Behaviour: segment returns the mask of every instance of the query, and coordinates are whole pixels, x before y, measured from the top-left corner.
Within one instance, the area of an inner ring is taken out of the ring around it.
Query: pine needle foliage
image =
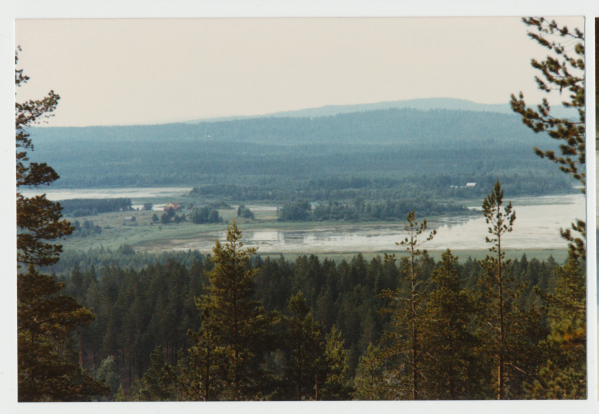
[[[517,97],[512,94],[510,103],[513,111],[521,115],[523,123],[537,133],[546,133],[552,138],[560,142],[558,155],[552,150],[542,150],[535,147],[534,152],[542,158],[546,158],[558,165],[560,170],[577,180],[583,185],[582,192],[585,193],[586,177],[585,161],[586,153],[585,106],[585,86],[584,81],[585,61],[584,57],[585,45],[585,34],[577,28],[572,30],[544,18],[527,17],[522,19],[524,23],[533,29],[528,35],[552,53],[543,62],[532,58],[531,65],[543,75],[534,77],[539,89],[547,93],[567,93],[567,98],[561,103],[566,107],[575,109],[578,113],[578,120],[552,116],[551,107],[546,99],[535,109],[526,105],[522,91]],[[586,221],[576,219],[570,229],[561,230],[561,236],[569,242],[569,249],[575,257],[585,258],[586,254],[585,240],[586,234]],[[567,46],[554,39],[560,39],[573,43]],[[572,236],[572,231],[579,233],[581,237]]]
[[[51,90],[46,98],[15,104],[17,212],[17,256],[18,268],[26,264],[26,270],[21,269],[17,276],[18,390],[19,401],[85,401],[94,397],[108,394],[109,389],[86,375],[77,362],[77,357],[72,350],[72,339],[78,328],[90,324],[94,319],[93,313],[79,305],[74,298],[60,294],[64,284],[58,282],[54,276],[41,274],[36,267],[54,264],[58,261],[62,246],[52,241],[71,234],[73,227],[66,221],[61,219],[61,208],[59,204],[46,199],[45,195],[27,198],[18,191],[22,186],[35,187],[50,184],[59,178],[58,174],[46,164],[29,162],[28,152],[34,148],[26,128],[51,116],[61,98]],[[17,88],[29,80],[22,69],[15,69],[15,84]],[[19,47],[15,54],[15,64],[18,64]]]
[[[536,290],[546,304],[544,308],[548,316],[550,332],[546,339],[541,343],[541,347],[545,361],[532,383],[527,388],[527,397],[535,399],[585,399],[587,394],[586,363],[586,281],[584,265],[571,255],[565,265],[557,268],[556,273],[557,279],[554,293],[542,293]]]
[[[221,379],[224,385],[219,393],[222,400],[248,400],[266,397],[261,387],[261,381],[266,375],[262,367],[265,355],[276,345],[270,329],[279,321],[275,312],[266,313],[260,301],[254,300],[254,279],[259,269],[250,267],[250,260],[257,248],[244,248],[241,239],[242,234],[234,221],[228,228],[226,241],[223,245],[217,240],[214,248],[212,260],[214,267],[208,274],[210,285],[204,287],[206,294],[196,299],[196,305],[203,312],[208,312],[209,316],[203,319],[203,328],[206,332],[206,336],[225,356],[226,373]]]
[[[401,360],[399,367],[392,374],[398,398],[415,400],[424,398],[424,393],[421,389],[421,383],[424,378],[424,362],[423,337],[424,314],[428,298],[428,291],[425,287],[426,282],[422,279],[420,265],[416,259],[421,255],[426,255],[426,250],[418,249],[422,244],[433,239],[436,233],[435,229],[423,240],[419,237],[427,231],[427,221],[417,222],[415,212],[411,211],[407,217],[404,229],[408,234],[407,238],[396,244],[405,248],[410,254],[406,280],[408,287],[395,290],[386,290],[381,293],[380,298],[390,299],[390,306],[383,308],[380,312],[393,314],[394,331],[384,333],[384,338],[390,345],[385,351],[388,358],[395,357]],[[396,260],[394,255],[386,255],[385,260],[390,261]]]
[[[355,391],[354,398],[358,400],[386,400],[393,399],[391,389],[387,384],[387,374],[385,368],[387,360],[382,349],[378,346],[370,343],[364,355],[360,357],[355,379],[354,378]]]
[[[526,286],[516,284],[514,278],[509,272],[510,260],[506,260],[503,242],[503,237],[512,231],[516,216],[510,201],[505,207],[503,201],[504,194],[498,181],[492,192],[485,199],[482,206],[488,229],[487,243],[492,244],[488,251],[493,252],[480,263],[484,270],[477,282],[483,305],[480,315],[481,330],[479,334],[483,344],[481,351],[482,355],[492,361],[495,366],[495,378],[493,382],[493,392],[498,400],[508,399],[521,394],[521,388],[524,380],[532,375],[531,368],[535,366],[536,342],[543,335],[539,315],[534,308],[527,311],[520,310],[516,302]]]
[[[451,400],[480,398],[484,397],[484,376],[481,369],[482,361],[476,351],[481,345],[479,338],[475,335],[472,328],[475,317],[481,310],[479,295],[464,288],[457,272],[458,260],[449,249],[442,254],[440,265],[432,274],[431,281],[433,285],[426,311],[425,325],[426,343],[427,399],[446,399]]]
[[[327,377],[325,347],[321,325],[314,320],[301,291],[289,299],[289,310],[292,316],[283,318],[287,329],[285,341],[286,348],[291,351],[284,370],[284,381],[289,387],[288,395],[290,400],[303,400],[308,399],[317,400],[322,399],[322,391]]]

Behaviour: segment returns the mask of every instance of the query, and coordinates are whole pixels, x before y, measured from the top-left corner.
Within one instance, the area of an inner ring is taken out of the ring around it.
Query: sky
[[[518,17],[411,18],[290,18],[196,19],[22,19],[15,22],[16,45],[20,45],[19,65],[32,80],[17,91],[17,101],[42,98],[51,88],[62,97],[49,126],[77,126],[151,124],[226,116],[255,115],[332,105],[355,104],[437,97],[459,98],[487,104],[508,103],[511,94],[523,91],[528,103],[537,103],[546,95],[538,91],[534,78],[537,73],[530,65],[531,58],[544,59],[547,51],[526,35],[528,28]],[[557,19],[571,27],[583,27],[583,18]]]

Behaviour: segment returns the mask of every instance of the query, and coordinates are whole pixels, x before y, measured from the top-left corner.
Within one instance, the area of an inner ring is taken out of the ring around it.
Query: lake
[[[42,194],[46,194],[46,198],[53,201],[57,201],[69,199],[94,198],[150,198],[179,196],[187,194],[191,191],[191,187],[152,187],[148,188],[118,188],[96,189],[52,189],[48,188],[28,189],[22,189],[21,191],[24,196],[29,197]]]
[[[398,251],[402,249],[394,244],[405,237],[404,225],[398,222],[391,222],[387,224],[361,224],[329,225],[325,223],[313,229],[300,230],[263,228],[243,230],[243,240],[247,247],[258,247],[260,253],[330,253],[353,252],[374,253],[384,251]],[[525,250],[566,249],[567,244],[559,235],[559,229],[568,227],[575,218],[585,219],[585,197],[581,194],[568,195],[512,199],[517,216],[513,232],[505,235],[503,239],[503,249],[508,250]],[[430,250],[485,250],[489,247],[485,241],[488,227],[482,214],[478,216],[465,216],[445,217],[429,220],[429,229],[437,229],[438,233],[433,240],[424,244],[422,248]],[[203,233],[196,238],[171,240],[163,250],[178,250],[197,249],[209,253],[216,239],[223,241],[227,232],[220,231],[210,233]]]
[[[243,240],[247,246],[258,247],[260,253],[329,253],[352,252],[374,253],[382,251],[402,250],[394,244],[406,236],[401,222],[390,222],[386,224],[322,224],[310,229],[294,229],[268,228],[267,224],[262,228],[243,229]],[[567,228],[575,218],[585,219],[585,198],[582,194],[536,197],[521,197],[512,199],[517,218],[514,225],[514,231],[504,236],[503,245],[506,250],[530,250],[565,249],[567,245],[559,235],[559,228]],[[485,242],[488,227],[482,215],[478,216],[464,216],[442,217],[429,221],[429,228],[439,231],[433,240],[422,245],[429,250],[485,250],[489,247]],[[149,188],[89,189],[57,190],[49,189],[45,192],[50,200],[59,200],[77,198],[104,198],[119,197],[138,198],[173,197],[188,193],[191,189],[183,187],[156,187]],[[161,244],[160,250],[178,250],[196,249],[209,253],[216,239],[224,240],[226,235],[224,231],[198,233],[197,237],[189,239],[174,239]],[[248,205],[251,210],[276,210],[276,206]],[[24,195],[29,196],[41,193],[35,190],[24,190]],[[161,204],[156,204],[155,209],[160,208]]]

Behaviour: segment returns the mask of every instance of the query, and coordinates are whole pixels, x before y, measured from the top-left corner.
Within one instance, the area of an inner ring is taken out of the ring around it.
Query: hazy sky
[[[546,57],[546,50],[526,36],[527,26],[515,17],[471,18],[311,18],[213,19],[108,19],[16,20],[16,44],[22,47],[19,63],[32,80],[18,91],[17,100],[42,97],[52,88],[62,98],[50,126],[72,126],[159,123],[220,116],[253,115],[331,105],[366,103],[432,97],[455,97],[482,103],[507,103],[511,93],[523,91],[530,102],[538,102],[544,95],[537,90],[529,59]],[[583,18],[563,20],[571,27],[583,27]]]

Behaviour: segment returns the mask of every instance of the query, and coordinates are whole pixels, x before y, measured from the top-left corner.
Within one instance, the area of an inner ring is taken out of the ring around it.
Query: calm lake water
[[[104,189],[40,189],[26,189],[22,190],[23,194],[28,197],[45,193],[48,200],[56,201],[69,199],[90,198],[145,198],[166,197],[179,196],[183,194],[188,194],[192,188],[184,187],[153,187],[151,188],[126,188]]]
[[[383,225],[364,225],[322,226],[318,228],[305,230],[266,229],[243,231],[244,243],[249,247],[258,247],[260,253],[324,253],[353,252],[374,253],[382,251],[401,250],[395,243],[401,241],[405,234],[402,223],[392,223]],[[506,250],[566,249],[566,244],[559,234],[559,229],[569,227],[571,222],[577,218],[585,219],[585,199],[583,194],[512,199],[517,218],[514,224],[514,231],[504,236],[503,245]],[[489,247],[484,243],[488,228],[482,216],[461,216],[441,218],[429,221],[429,229],[437,229],[438,233],[432,241],[426,243],[423,247],[429,250],[485,250]],[[196,239],[172,240],[167,249],[172,250],[198,249],[209,253],[216,239],[224,240],[226,231],[205,234]]]
[[[393,222],[385,225],[352,224],[332,226],[325,224],[315,229],[299,230],[274,229],[244,230],[243,235],[246,246],[258,247],[261,253],[361,252],[372,253],[382,251],[401,250],[394,244],[406,236],[401,222]],[[504,236],[504,246],[506,250],[564,249],[567,245],[559,235],[559,229],[568,227],[575,218],[585,219],[585,199],[583,194],[534,197],[524,197],[512,199],[517,218],[514,225],[514,231]],[[488,248],[485,242],[488,227],[481,216],[461,216],[440,218],[429,221],[429,229],[437,229],[438,233],[432,241],[426,243],[423,247],[429,250],[484,250]],[[76,198],[102,198],[119,197],[140,198],[169,197],[188,193],[191,189],[178,187],[161,187],[157,188],[143,188],[52,190],[45,191],[50,200],[60,200]],[[209,253],[216,239],[224,240],[226,232],[203,233],[194,239],[171,240],[166,250],[178,250],[197,249]],[[276,210],[273,206],[249,205],[252,210]],[[23,193],[30,196],[40,192],[29,190]],[[156,204],[155,209],[163,206]]]
[[[22,192],[27,198],[36,195],[46,194],[46,197],[50,200],[55,201],[86,198],[96,199],[101,198],[129,198],[133,199],[132,206],[135,210],[143,208],[143,203],[135,203],[134,199],[166,198],[188,194],[192,188],[180,187],[153,187],[151,188],[128,188],[106,189],[48,189],[45,191],[39,191],[38,189],[24,190]],[[153,210],[162,211],[167,202],[153,205]]]

